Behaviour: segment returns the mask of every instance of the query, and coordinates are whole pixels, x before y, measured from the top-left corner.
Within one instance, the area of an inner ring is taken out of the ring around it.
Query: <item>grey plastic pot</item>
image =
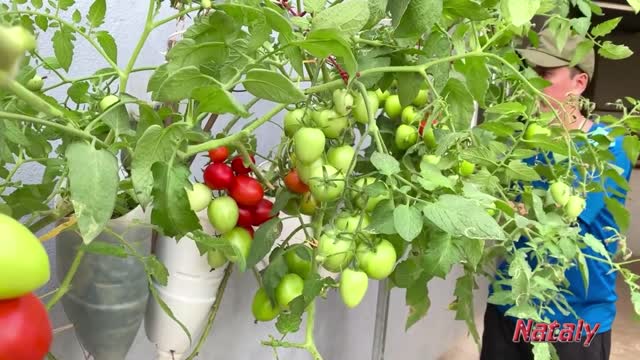
[[[74,326],[77,337],[84,348],[97,360],[124,360],[141,326],[149,294],[147,279],[143,265],[136,258],[131,256],[124,258],[86,253],[71,284],[71,289],[61,300],[65,313]],[[149,224],[149,215],[144,213],[141,208],[137,207],[127,214],[119,218],[111,220],[107,226],[122,237],[142,255],[149,255],[151,247],[151,228],[142,224]],[[57,236],[56,242],[58,278],[63,279],[71,265],[82,240],[76,231],[65,231]],[[113,244],[120,244],[119,240],[106,231],[93,240]]]

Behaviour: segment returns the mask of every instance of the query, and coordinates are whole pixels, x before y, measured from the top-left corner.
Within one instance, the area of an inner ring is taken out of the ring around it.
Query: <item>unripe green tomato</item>
[[[335,221],[335,228],[340,232],[348,234],[353,235],[354,240],[361,238],[354,235],[359,234],[366,236],[364,237],[370,238],[369,234],[364,233],[364,229],[370,225],[370,217],[365,213],[359,214],[341,213]]]
[[[32,50],[35,48],[35,37],[21,26],[15,26],[9,27],[2,25],[0,27],[0,71],[2,71],[10,74],[14,74],[18,64],[24,54],[25,51]]]
[[[459,162],[458,173],[462,176],[469,176],[473,174],[475,170],[475,164],[469,162],[465,160],[463,160]]]
[[[378,97],[379,107],[383,106],[386,101],[391,95],[390,91],[389,90],[385,90],[384,93],[381,89],[377,89],[375,92],[376,96]]]
[[[264,288],[259,288],[255,294],[253,299],[252,306],[252,313],[255,319],[255,320],[264,322],[274,320],[278,316],[280,311],[278,307],[273,305],[270,300]]]
[[[323,132],[327,138],[332,139],[338,139],[346,128],[349,126],[349,122],[347,116],[342,115],[338,114],[335,110],[330,109],[328,110],[324,110],[318,115],[316,117],[315,123]]]
[[[304,287],[304,281],[299,275],[290,273],[284,276],[276,288],[276,292],[275,294],[276,300],[280,308],[287,309],[290,302],[299,296],[302,295]]]
[[[542,127],[542,126],[535,123],[533,123],[529,125],[525,131],[524,138],[526,140],[532,140],[534,136],[539,135],[544,135],[548,136],[552,134],[551,133],[550,129]]]
[[[575,220],[582,213],[586,206],[586,200],[580,196],[576,195],[571,195],[568,200],[565,206],[564,205],[565,215],[571,220]]]
[[[377,181],[374,177],[370,177],[358,179],[355,183],[352,191],[351,196],[356,199],[356,204],[359,208],[364,209],[369,212],[373,211],[377,204],[388,197],[384,194],[378,195],[373,197],[369,197],[365,203],[366,194],[364,191],[365,187],[372,184]]]
[[[555,182],[549,187],[549,191],[555,203],[560,206],[565,206],[569,200],[571,193],[571,188],[566,184],[562,182]]]
[[[333,93],[333,98],[334,108],[336,112],[340,115],[347,115],[353,106],[354,100],[353,96],[345,89],[336,89]]]
[[[311,164],[321,157],[324,152],[326,141],[326,137],[322,130],[315,128],[302,127],[296,132],[294,136],[295,153],[298,160],[305,164]]]
[[[356,256],[359,266],[371,279],[382,280],[388,277],[393,271],[397,259],[397,255],[394,247],[388,240],[383,239],[372,249],[365,243],[360,244],[356,252]]]
[[[198,212],[208,207],[208,206],[212,200],[212,194],[210,189],[204,184],[198,183],[194,183],[191,190],[187,189],[187,194],[191,209],[196,212]]]
[[[352,161],[356,155],[355,149],[349,145],[342,145],[344,146],[331,147],[327,153],[327,162],[338,170],[344,174],[348,174],[347,173]]]
[[[101,111],[105,111],[106,110],[119,101],[118,97],[114,95],[108,95],[102,99],[99,104]]]
[[[415,107],[411,106],[408,106],[404,108],[402,112],[401,119],[403,123],[409,125],[417,121],[417,113]]]
[[[211,0],[202,0],[201,2],[202,8],[206,9],[210,9],[212,7],[212,3]]]
[[[377,111],[379,107],[380,103],[379,99],[375,92],[367,91],[367,96],[369,100],[370,108],[370,113],[367,113],[366,105],[364,98],[361,94],[357,94],[355,100],[353,109],[352,114],[356,122],[364,124],[368,124],[370,118],[374,118]]]
[[[496,210],[491,208],[487,208],[489,209],[486,209],[487,214],[493,217],[494,215],[495,217],[496,211]]]
[[[236,227],[230,231],[229,231],[222,235],[222,238],[227,241],[230,245],[239,250],[240,254],[246,262],[246,260],[250,252],[252,238],[250,233],[244,228],[240,227]],[[237,255],[233,255],[227,257],[229,261],[234,263],[238,261],[239,259]]]
[[[36,92],[41,90],[44,86],[44,82],[43,78],[38,75],[36,75],[26,83],[26,87],[28,90]]]
[[[311,193],[310,192],[305,194],[304,194],[301,200],[300,201],[300,213],[311,216],[314,215],[318,206],[317,200],[313,197]]]
[[[321,202],[327,202],[335,200],[339,198],[344,190],[345,183],[343,174],[339,173],[337,169],[330,165],[324,165],[324,166],[316,168],[312,171],[308,186],[309,184],[310,191],[314,198]],[[325,171],[326,173],[326,179],[325,176]]]
[[[430,128],[425,128],[423,131],[423,139],[428,148],[435,148],[437,145],[434,131],[433,127],[428,127]]]
[[[339,290],[343,301],[348,308],[355,308],[363,300],[368,288],[368,278],[366,273],[362,271],[358,271],[347,268],[341,274],[339,285]]]
[[[312,265],[310,261],[302,258],[297,254],[295,249],[287,251],[284,255],[284,259],[290,273],[295,273],[305,280],[310,274],[312,269]]]
[[[441,157],[436,155],[430,154],[426,154],[422,156],[422,162],[433,165],[437,165],[440,163],[441,159]]]
[[[235,228],[239,217],[239,209],[235,200],[228,196],[222,196],[211,201],[208,207],[208,217],[211,224],[218,232],[223,234]]]
[[[296,109],[289,112],[285,115],[284,120],[284,130],[287,137],[293,137],[296,132],[304,125],[302,121],[305,113],[305,109]]]
[[[296,164],[296,170],[300,179],[306,184],[308,185],[311,175],[315,169],[323,166],[324,162],[322,158],[320,158],[310,164],[305,164],[298,161]]]
[[[402,108],[399,97],[398,95],[392,95],[387,98],[385,102],[384,107],[385,112],[390,119],[397,119],[401,116],[402,112]]]
[[[418,137],[418,131],[415,127],[405,124],[401,124],[397,129],[395,135],[395,143],[398,148],[402,150],[405,150],[416,144]]]
[[[330,230],[323,233],[318,240],[318,254],[323,258],[322,265],[325,269],[331,272],[339,272],[348,266],[349,263],[353,258],[356,246],[356,243],[352,239],[341,236],[337,237],[336,231]]]
[[[425,106],[428,100],[428,94],[427,90],[420,90],[418,94],[412,103],[416,106],[419,107]]]
[[[228,261],[225,255],[220,251],[216,249],[210,249],[212,250],[208,250],[207,255],[208,264],[214,269],[216,269],[222,267]]]

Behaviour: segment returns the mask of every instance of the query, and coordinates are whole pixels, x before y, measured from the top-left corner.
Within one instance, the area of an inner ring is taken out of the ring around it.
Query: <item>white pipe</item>
[[[606,2],[598,1],[594,1],[594,3],[602,8],[612,9],[613,10],[617,10],[635,13],[635,10],[630,5],[618,4]]]

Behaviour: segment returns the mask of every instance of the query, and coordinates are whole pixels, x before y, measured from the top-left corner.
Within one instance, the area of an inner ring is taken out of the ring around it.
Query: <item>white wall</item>
[[[447,310],[447,306],[453,299],[452,294],[457,274],[453,273],[447,281],[435,280],[430,285],[431,308],[428,316],[407,333],[403,330],[408,308],[404,304],[404,291],[393,291],[392,298],[385,359],[422,360],[437,359],[448,347],[466,334],[464,323],[453,320],[453,313]],[[200,359],[215,359],[236,360],[273,358],[272,350],[261,346],[259,342],[270,334],[278,335],[272,324],[254,325],[250,310],[252,297],[256,286],[255,280],[250,273],[235,273],[232,278],[212,333],[201,353]],[[364,302],[354,310],[347,311],[336,292],[331,292],[327,300],[319,301],[316,332],[320,350],[326,360],[370,360],[375,316],[377,282],[372,282]],[[120,66],[124,64],[135,45],[146,15],[146,1],[109,0],[105,26],[117,40]],[[137,66],[147,66],[161,63],[166,46],[166,39],[175,29],[175,23],[170,23],[152,34],[138,61]],[[71,72],[73,76],[87,75],[106,65],[82,38],[76,44],[76,55]],[[85,359],[71,328],[55,335],[52,351],[59,360]],[[279,128],[272,124],[266,124],[257,131],[260,152],[266,153],[276,144],[280,136]],[[148,342],[141,326],[138,337],[127,359],[152,359],[154,353],[152,345]],[[129,92],[144,98],[148,74],[133,75],[129,85]],[[52,262],[53,280],[39,292],[44,293],[57,287],[58,281],[55,277],[55,239],[46,243]],[[39,181],[41,170],[35,167],[26,167],[17,175],[27,182]],[[481,282],[476,301],[477,318],[482,318],[486,296],[486,283]],[[51,313],[54,327],[66,326],[68,322],[60,305]],[[280,359],[294,360],[310,358],[304,351],[293,350],[279,353]],[[45,55],[52,55],[52,50],[46,48],[50,41],[45,35],[39,42]],[[253,109],[257,115],[268,111],[271,105],[260,103]],[[79,0],[81,10],[85,13],[91,4],[91,0]],[[225,118],[221,118],[214,129],[221,129]],[[193,165],[194,170],[201,168],[202,162]],[[165,1],[163,16],[169,14]]]

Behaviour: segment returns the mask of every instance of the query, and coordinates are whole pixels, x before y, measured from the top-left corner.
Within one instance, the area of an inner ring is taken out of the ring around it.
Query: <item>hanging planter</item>
[[[227,263],[213,270],[208,262],[207,255],[201,255],[194,241],[186,236],[178,240],[170,237],[160,236],[154,246],[154,253],[166,267],[169,273],[167,286],[163,286],[154,282],[154,286],[159,296],[167,305],[173,314],[188,330],[193,340],[199,337],[207,320],[207,316],[216,298],[220,284],[224,276],[224,272]],[[191,346],[188,336],[175,320],[169,317],[154,298],[149,297],[145,320],[145,328],[148,339],[157,346],[157,359],[177,360],[182,359]],[[200,212],[200,222],[205,232],[213,235],[214,231],[209,223],[205,212]]]
[[[137,258],[130,256],[125,258],[86,253],[71,284],[71,289],[62,299],[63,308],[70,321],[74,324],[76,335],[83,348],[89,352],[95,360],[124,360],[140,328],[149,293],[146,274],[143,266]],[[142,224],[148,223],[148,215],[138,206],[121,217],[110,220],[107,227],[126,241],[141,255],[149,255],[151,246],[151,228]],[[58,234],[56,242],[56,252],[59,278],[63,278],[69,270],[78,249],[84,243],[76,231],[69,230]],[[121,241],[108,232],[103,232],[94,241],[118,246]]]

